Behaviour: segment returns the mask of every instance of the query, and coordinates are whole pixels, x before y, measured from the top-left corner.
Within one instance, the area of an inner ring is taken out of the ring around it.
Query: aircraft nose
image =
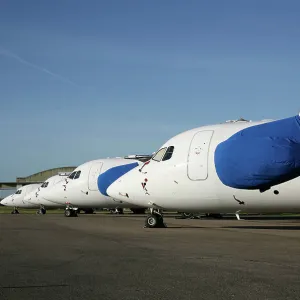
[[[61,183],[57,183],[52,187],[47,189],[40,194],[41,200],[43,199],[54,203],[58,203],[60,204],[61,202],[65,203],[65,201],[63,193],[63,188]]]
[[[32,197],[30,195],[26,195],[24,198],[24,201],[29,202],[30,202],[30,201]]]
[[[98,188],[101,194],[106,196],[110,196],[107,192],[108,188],[114,183],[121,177],[139,165],[136,161],[135,163],[128,164],[114,167],[110,169],[99,175],[98,180]]]
[[[2,204],[0,205],[7,206],[8,206],[9,202],[13,203],[11,202],[13,201],[8,201],[10,200],[6,197],[7,198],[2,199],[0,203]]]
[[[28,196],[27,194],[24,198],[24,202],[27,203],[25,202],[32,204],[36,204],[37,202],[36,196],[35,198],[34,196],[29,194]]]
[[[143,185],[140,178],[144,178],[137,168],[125,174],[108,186],[106,193],[112,198],[129,203],[133,205],[144,207],[148,206],[150,200],[149,195],[145,196],[145,190],[143,189]]]

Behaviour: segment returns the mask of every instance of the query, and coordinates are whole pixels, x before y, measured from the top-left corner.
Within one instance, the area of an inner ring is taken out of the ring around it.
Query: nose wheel
[[[16,206],[11,213],[12,214],[19,214],[19,212]]]
[[[39,210],[38,209],[37,214],[44,215],[46,214],[46,210],[42,205]]]
[[[146,217],[145,224],[145,228],[165,228],[166,226],[164,222],[162,214],[158,211],[156,211],[152,210],[151,214]]]
[[[67,206],[64,213],[65,217],[78,217],[77,210],[77,209],[70,206]]]
[[[121,208],[116,208],[114,209],[110,209],[110,213],[113,214],[124,214],[124,210]]]

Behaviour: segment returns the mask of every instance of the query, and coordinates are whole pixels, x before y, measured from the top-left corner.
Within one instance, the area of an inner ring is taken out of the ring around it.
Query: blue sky
[[[59,166],[78,165],[89,160],[111,156],[119,156],[136,153],[151,153],[172,136],[185,130],[207,124],[242,117],[254,120],[265,118],[282,118],[297,114],[300,110],[300,2],[271,0],[232,1],[122,0],[97,1],[59,0],[46,1],[36,0],[2,0],[0,4],[0,122],[1,134],[0,161],[0,181],[15,180],[16,176],[26,176],[45,169]]]

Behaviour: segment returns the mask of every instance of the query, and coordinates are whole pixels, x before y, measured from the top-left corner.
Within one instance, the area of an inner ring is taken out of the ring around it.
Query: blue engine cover
[[[218,145],[216,149],[214,158],[217,175],[223,184],[233,188],[244,189],[259,189],[262,191],[269,189],[271,186],[288,181],[300,175],[300,120],[299,116],[295,116],[289,118],[258,125],[243,129]]]

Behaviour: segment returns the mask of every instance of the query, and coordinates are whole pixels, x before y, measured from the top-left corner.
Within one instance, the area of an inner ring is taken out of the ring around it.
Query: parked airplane
[[[13,207],[12,215],[13,214],[19,214],[18,208],[34,208],[38,207],[38,205],[29,203],[26,201],[24,199],[27,195],[40,186],[40,184],[31,184],[20,187],[14,194],[13,194],[4,198],[0,203],[5,206],[12,207]]]
[[[141,166],[133,163],[120,167],[116,166],[99,175],[98,183],[100,192],[113,198],[130,203],[151,208],[151,213],[146,220],[146,227],[164,227],[162,211],[167,210],[172,210],[188,212],[235,213],[239,220],[239,212],[256,213],[273,212],[291,212],[300,211],[299,191],[300,181],[299,177],[300,171],[300,120],[299,116],[275,121],[271,120],[264,120],[256,122],[243,120],[229,121],[224,123],[196,128],[182,133],[172,138],[163,145],[150,160]]]
[[[39,214],[46,214],[46,210],[49,208],[60,208],[60,207],[64,208],[65,206],[66,205],[54,203],[44,198],[45,191],[46,191],[56,184],[62,181],[66,178],[71,174],[70,172],[66,172],[64,173],[60,173],[47,179],[44,183],[35,190],[28,194],[24,197],[24,201],[34,205],[39,208],[37,212]]]
[[[62,181],[56,184],[51,188],[45,191],[44,198],[56,204],[66,206],[65,212],[65,216],[69,217],[72,216],[77,216],[78,209],[86,207],[101,208],[111,208],[115,209],[130,208],[135,213],[145,213],[145,206],[128,204],[125,200],[120,201],[101,194],[98,189],[98,178],[101,173],[112,167],[117,166],[126,169],[129,159],[136,166],[141,165],[143,160],[145,160],[145,156],[133,156],[135,157],[119,158],[111,158],[95,160],[87,162],[79,166],[66,178]],[[146,156],[147,161],[151,156]]]

